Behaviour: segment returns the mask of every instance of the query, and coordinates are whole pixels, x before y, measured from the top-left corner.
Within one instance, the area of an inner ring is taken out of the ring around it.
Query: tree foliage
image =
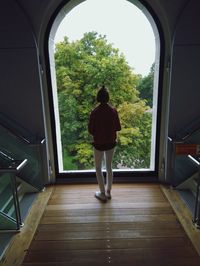
[[[137,88],[140,93],[141,100],[142,99],[146,100],[147,105],[151,107],[152,109],[153,103],[153,87],[154,69],[154,64],[152,64],[149,74],[145,77],[140,79],[140,80],[138,84]]]
[[[87,169],[94,168],[93,161],[92,139],[87,130],[88,119],[91,111],[96,106],[96,93],[100,86],[105,85],[109,89],[111,104],[117,108],[120,118],[122,126],[122,130],[118,135],[118,144],[115,155],[114,166],[119,167],[139,168],[144,167],[149,167],[150,162],[151,118],[151,114],[147,112],[148,108],[146,101],[141,99],[138,91],[136,88],[140,81],[141,77],[133,73],[133,70],[129,66],[123,54],[111,44],[108,43],[105,36],[98,35],[96,32],[85,33],[82,39],[70,43],[66,36],[64,41],[56,45],[55,58],[59,109],[61,128],[61,134],[63,153],[67,162],[74,165],[74,169]]]

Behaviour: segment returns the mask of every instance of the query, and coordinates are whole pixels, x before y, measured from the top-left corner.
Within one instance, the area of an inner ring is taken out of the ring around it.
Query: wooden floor
[[[195,266],[200,265],[200,258],[179,222],[168,201],[162,191],[159,185],[149,184],[117,184],[113,186],[112,199],[106,203],[99,202],[94,196],[94,192],[98,187],[95,185],[59,185],[55,187],[38,227],[23,263],[24,266],[57,265],[67,265],[96,266],[100,265],[141,266],[166,266],[177,266],[181,265],[190,266]]]

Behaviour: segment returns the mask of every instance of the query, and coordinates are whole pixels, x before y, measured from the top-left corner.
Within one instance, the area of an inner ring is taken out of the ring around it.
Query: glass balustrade
[[[18,196],[18,185],[16,181],[16,174],[21,171],[26,164],[27,160],[20,161],[18,160],[16,161],[2,152],[0,152],[0,230],[19,230],[21,225],[22,225],[20,211]]]
[[[43,185],[42,181],[43,177],[43,171],[44,169],[43,164],[44,160],[42,157],[42,149],[44,144],[43,142],[35,143],[31,143],[23,138],[21,138],[6,128],[4,126],[0,125],[0,143],[1,151],[7,155],[7,156],[12,158],[15,160],[22,160],[27,159],[27,162],[28,161],[26,165],[19,174],[19,177],[27,182],[37,189],[42,190],[43,189]]]

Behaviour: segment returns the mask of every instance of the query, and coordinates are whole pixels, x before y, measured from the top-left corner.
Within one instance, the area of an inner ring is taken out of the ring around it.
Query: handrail
[[[197,133],[199,130],[200,132],[200,127],[194,130],[189,133],[188,132],[185,136],[178,138],[180,139],[173,139],[172,137],[168,136],[167,139],[171,142],[178,144],[179,143],[185,143],[187,140],[188,139],[193,135]]]
[[[200,165],[200,163],[197,159],[190,155],[187,156],[198,166]]]
[[[0,121],[0,125],[4,128],[6,129],[10,132],[15,136],[22,140],[28,144],[32,143],[26,138],[20,134],[15,130],[12,128],[12,129],[3,123],[1,122],[3,121]]]
[[[198,167],[198,176],[196,192],[195,203],[194,213],[193,217],[193,221],[198,229],[200,229],[200,207],[199,198],[200,182],[200,160],[198,160],[194,157],[190,155],[188,155],[189,159]]]
[[[184,127],[184,129],[180,130],[177,134],[177,136],[179,136],[181,140],[185,140],[184,141],[191,137],[191,136],[195,134],[199,131],[200,131],[200,118],[199,118],[195,120],[194,120],[189,124]],[[184,136],[181,136],[182,135]]]
[[[16,220],[12,217],[8,215],[0,210],[0,214],[2,215],[8,219],[14,222],[16,222]]]
[[[9,131],[15,136],[22,140],[28,144],[34,144],[36,139],[36,137],[30,132],[21,125],[17,123],[17,122],[1,112],[0,113],[0,125]],[[22,131],[26,132],[25,134],[21,133],[24,132]],[[17,129],[18,127],[18,131]],[[21,130],[22,132],[20,132]]]
[[[199,128],[194,130],[183,137],[182,136],[182,140],[186,141],[184,140],[186,140],[199,131],[200,131],[200,126]]]
[[[173,143],[177,143],[175,144],[182,143],[184,142],[181,140],[176,140],[169,136],[167,137],[170,142]]]
[[[12,173],[17,173],[27,164],[28,160],[26,159],[22,160],[13,160],[11,161],[9,166],[1,166],[0,164],[0,173],[5,173],[3,172]],[[1,179],[1,175],[0,177]]]
[[[7,159],[11,161],[15,161],[13,160],[15,159],[6,154],[2,151],[0,149],[0,155],[1,155]]]
[[[172,138],[168,136],[168,140],[171,142],[174,140]]]
[[[22,160],[24,161],[14,161],[17,164],[13,165],[13,161],[12,161],[10,166],[6,168],[0,168],[0,173],[8,173],[10,176],[10,182],[12,191],[13,201],[15,213],[16,220],[6,214],[4,213],[6,218],[6,216],[13,219],[16,223],[17,227],[17,230],[19,230],[23,223],[22,222],[21,214],[20,209],[18,194],[16,179],[16,173],[20,171],[26,164],[27,163],[27,159]],[[3,177],[3,175],[0,175],[0,177],[4,178]]]

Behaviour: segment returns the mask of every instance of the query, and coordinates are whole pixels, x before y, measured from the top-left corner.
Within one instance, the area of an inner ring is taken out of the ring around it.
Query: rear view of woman
[[[103,202],[107,202],[107,199],[111,199],[111,190],[113,181],[112,162],[114,152],[116,144],[117,134],[116,132],[121,130],[120,120],[116,109],[109,104],[109,94],[107,89],[103,85],[102,88],[98,91],[96,99],[99,104],[91,113],[89,118],[88,129],[89,133],[93,136],[94,158],[95,163],[96,175],[99,186],[100,191],[95,193],[95,197]],[[102,163],[104,154],[105,155],[106,167],[106,187],[104,181],[102,170]]]

